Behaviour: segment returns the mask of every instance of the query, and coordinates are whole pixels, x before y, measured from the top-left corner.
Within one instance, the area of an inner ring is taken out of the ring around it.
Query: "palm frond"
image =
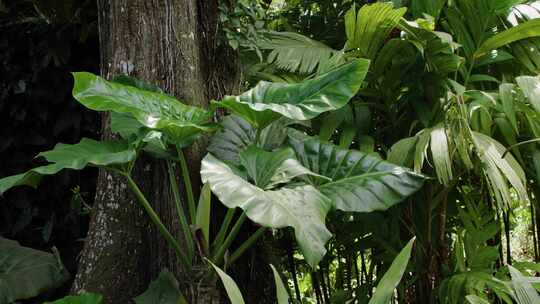
[[[341,52],[334,49],[320,42],[300,34],[291,32],[271,32],[267,34],[268,39],[262,43],[261,49],[270,50],[267,60],[270,63],[274,64],[277,68],[285,70],[293,73],[297,72],[303,74],[312,73],[317,68],[322,69],[334,57]]]

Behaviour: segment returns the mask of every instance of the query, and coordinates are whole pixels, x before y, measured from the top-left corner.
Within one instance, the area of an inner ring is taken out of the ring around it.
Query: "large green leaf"
[[[97,141],[90,139],[84,138],[78,143],[73,145],[63,144],[57,144],[53,150],[40,153],[38,156],[43,157],[52,164],[35,168],[24,173],[0,179],[0,194],[15,186],[27,185],[35,188],[39,183],[43,175],[53,175],[64,169],[80,170],[87,166],[114,167],[133,161],[138,153],[124,141]]]
[[[382,3],[380,2],[376,3],[363,5],[357,12],[354,4],[345,16],[345,24],[347,39],[346,50],[357,50],[360,56],[370,59],[374,59],[377,53],[384,43],[391,31],[396,27],[400,20],[406,12],[406,8],[394,9],[392,3]]]
[[[233,115],[227,115],[221,123],[221,129],[213,135],[209,146],[208,151],[223,160],[235,163],[239,163],[239,153],[247,147],[255,143],[256,131],[250,124],[240,117]],[[270,151],[275,149],[282,145],[287,136],[287,126],[296,122],[285,118],[281,118],[271,124],[262,130],[258,142],[258,146],[266,150]]]
[[[413,237],[408,243],[401,251],[392,263],[392,264],[380,281],[376,288],[376,290],[369,302],[369,304],[386,304],[390,303],[395,289],[398,285],[406,269],[411,255],[412,247],[415,239]]]
[[[217,106],[226,108],[247,121],[257,129],[262,129],[282,116],[295,120],[309,120],[324,112],[338,109],[346,105],[359,89],[366,75],[369,65],[369,61],[364,59],[357,59],[350,63],[315,78],[298,83],[291,84],[283,83],[260,82],[252,89],[238,96],[227,96],[219,102],[213,102]]]
[[[332,144],[323,142],[315,137],[309,137],[296,130],[291,130],[289,134],[289,142],[301,164],[313,172],[331,178],[330,183],[320,179],[311,182],[323,184],[318,186],[321,192],[331,199],[334,208],[345,211],[364,212],[369,212],[377,210],[384,210],[398,203],[422,187],[425,177],[402,167],[387,162],[374,155],[363,153],[359,151],[340,148]]]
[[[282,188],[275,190],[265,190],[250,183],[237,174],[227,165],[209,153],[202,161],[201,170],[202,182],[210,184],[213,193],[229,208],[241,207],[251,220],[266,227],[276,228],[293,227],[297,241],[308,263],[313,266],[320,261],[326,252],[325,243],[330,239],[331,235],[325,225],[325,217],[330,208],[330,204],[327,198],[311,185],[289,188]]]
[[[532,19],[534,20],[529,20],[509,29],[495,35],[484,41],[478,48],[474,55],[476,59],[484,55],[488,52],[496,49],[516,41],[528,38],[540,36],[540,19]]]
[[[173,274],[165,270],[160,273],[157,279],[152,282],[147,290],[142,294],[134,298],[134,302],[137,304],[187,304],[186,300],[179,289],[179,285],[176,279]]]
[[[6,239],[0,237],[0,304],[7,304],[15,301],[34,297],[44,292],[58,287],[68,279],[69,275],[63,266],[58,257],[50,253],[45,252],[26,247],[20,246],[18,242]]]
[[[151,91],[143,90],[133,86],[108,81],[98,76],[85,72],[73,73],[75,80],[73,91],[74,98],[90,109],[98,111],[108,111],[132,115],[143,125],[151,129],[159,130],[166,134],[175,144],[187,144],[202,132],[212,131],[214,128],[211,123],[213,117],[212,113],[200,108],[186,105],[176,99],[165,94]]]
[[[105,303],[102,296],[97,294],[91,293],[84,293],[79,295],[73,296],[67,296],[61,299],[57,300],[53,302],[45,302],[45,304],[103,304]]]
[[[299,176],[308,175],[324,178],[324,177],[313,173],[299,163],[295,158],[292,149],[283,149],[270,152],[265,151],[255,146],[250,146],[240,153],[240,162],[248,175],[253,184],[260,188],[267,190],[271,189],[280,184],[284,184]]]

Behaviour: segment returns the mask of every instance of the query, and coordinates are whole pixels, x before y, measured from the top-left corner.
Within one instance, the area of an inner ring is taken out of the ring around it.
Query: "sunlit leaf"
[[[330,239],[331,235],[325,225],[325,217],[330,208],[330,203],[327,198],[311,185],[286,188],[285,187],[275,190],[265,190],[254,185],[234,173],[230,167],[209,153],[202,161],[201,174],[202,181],[209,184],[214,194],[229,208],[242,208],[251,220],[266,227],[276,228],[293,227],[298,244],[308,263],[313,266],[317,265],[326,252],[324,245]],[[253,176],[259,173],[252,173]]]
[[[108,111],[125,114],[130,114],[146,127],[162,131],[176,144],[184,145],[193,140],[199,133],[213,131],[214,127],[211,123],[213,117],[212,113],[200,108],[186,105],[176,99],[165,94],[152,91],[143,90],[133,86],[108,81],[98,76],[85,72],[73,73],[75,81],[73,92],[74,98],[88,108],[97,111]]]
[[[282,116],[295,120],[309,120],[325,112],[338,109],[346,105],[359,89],[368,70],[369,61],[364,59],[357,59],[350,63],[315,78],[299,83],[292,84],[280,83],[261,82],[248,91],[238,96],[228,96],[218,102],[213,103],[218,106],[225,108],[249,122],[255,128],[262,129]]]

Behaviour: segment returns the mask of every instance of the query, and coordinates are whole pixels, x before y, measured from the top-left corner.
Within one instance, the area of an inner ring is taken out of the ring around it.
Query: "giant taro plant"
[[[238,96],[228,96],[213,105],[227,109],[234,114],[223,118],[220,131],[213,137],[208,154],[202,162],[201,177],[205,185],[198,206],[195,201],[186,163],[182,149],[190,145],[201,133],[216,131],[220,127],[212,122],[213,113],[204,109],[186,105],[174,98],[163,93],[159,88],[125,76],[109,81],[89,73],[74,73],[75,82],[73,92],[75,99],[88,108],[97,111],[111,112],[111,130],[121,136],[118,140],[100,141],[85,139],[74,145],[59,144],[52,150],[38,154],[49,163],[17,175],[0,179],[0,194],[15,186],[26,185],[36,187],[43,175],[55,174],[64,169],[80,170],[87,166],[103,168],[124,177],[127,184],[161,234],[175,251],[183,267],[189,270],[195,261],[205,258],[217,265],[230,265],[260,237],[266,228],[292,227],[299,245],[308,263],[314,268],[326,253],[325,245],[332,235],[324,223],[328,211],[367,212],[386,209],[398,203],[421,187],[425,178],[421,175],[382,160],[378,155],[342,148],[308,135],[305,128],[296,130],[293,126],[309,124],[309,120],[325,112],[339,109],[345,106],[361,87],[369,66],[369,60],[355,59],[328,72],[296,84],[262,82],[250,90]],[[171,187],[186,246],[181,247],[179,242],[160,219],[132,176],[132,172],[137,158],[144,152],[167,162]],[[210,212],[210,189],[229,209],[217,235],[212,237],[209,230]],[[247,217],[259,224],[261,228],[230,254],[226,254]],[[187,195],[187,212],[185,212],[176,178],[177,162],[180,166]],[[236,207],[242,208],[242,213],[231,227]],[[195,238],[193,231],[202,231]]]

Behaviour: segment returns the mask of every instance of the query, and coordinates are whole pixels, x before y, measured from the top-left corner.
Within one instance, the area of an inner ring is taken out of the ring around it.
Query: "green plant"
[[[384,274],[376,288],[375,292],[369,302],[369,304],[385,304],[390,303],[395,289],[399,283],[407,267],[410,257],[414,240],[415,239],[411,239],[394,260],[388,271]],[[241,292],[233,279],[229,276],[220,268],[208,261],[212,265],[219,276],[227,292],[230,302],[236,304],[241,304],[245,303],[242,296]],[[269,265],[272,269],[275,281],[277,298],[277,304],[285,304],[289,303],[289,296],[286,290],[278,272],[273,265]]]
[[[31,248],[20,246],[18,242],[0,237],[0,303],[3,304],[11,303],[17,300],[28,299],[34,297],[45,291],[58,287],[69,278],[69,274],[65,269],[58,256],[57,253],[54,254],[36,250]]]
[[[202,109],[185,105],[155,87],[127,77],[118,77],[112,83],[89,73],[74,73],[75,82],[72,94],[80,103],[93,111],[111,111],[111,129],[123,138],[112,141],[97,141],[85,138],[75,145],[58,144],[53,150],[39,153],[50,164],[32,169],[24,173],[0,179],[0,194],[15,186],[26,185],[36,187],[42,176],[55,174],[64,169],[79,170],[87,166],[101,167],[124,177],[127,185],[170,246],[174,249],[183,267],[191,270],[198,248],[215,263],[222,263],[225,255],[247,217],[267,227],[279,228],[293,226],[300,244],[308,261],[315,266],[325,253],[324,246],[330,235],[324,224],[324,218],[330,207],[352,211],[369,211],[388,208],[419,188],[423,181],[423,177],[358,152],[344,150],[314,141],[291,129],[277,128],[278,134],[288,133],[290,148],[283,148],[283,139],[277,146],[267,151],[255,146],[237,147],[240,163],[254,185],[234,173],[227,165],[210,154],[204,159],[201,173],[203,181],[210,186],[204,188],[197,207],[189,178],[183,179],[187,195],[188,214],[184,212],[176,179],[175,162],[179,163],[182,176],[189,176],[186,162],[182,150],[203,133],[217,130],[212,121],[212,113]],[[367,61],[357,60],[318,77],[295,85],[272,83],[261,83],[251,90],[238,97],[227,97],[217,104],[240,115],[256,127],[254,143],[258,142],[265,128],[272,124],[280,124],[280,116],[293,120],[309,120],[326,111],[343,107],[360,87],[368,65]],[[131,175],[136,159],[143,151],[168,162],[169,178],[186,244],[185,250],[163,223]],[[210,198],[209,188],[213,190],[226,205],[231,208],[213,242],[209,242]],[[225,265],[232,263],[263,234],[263,227],[231,254]],[[337,158],[330,160],[341,167],[320,169],[307,163],[308,159],[328,158],[335,153]],[[281,187],[296,178],[310,175],[315,178],[293,188]],[[343,198],[336,196],[340,189],[357,185],[362,187]],[[375,191],[373,198],[382,195],[379,201],[362,201],[362,192]],[[237,205],[245,211],[228,232]],[[220,177],[237,182],[233,188],[219,186]],[[202,230],[202,238],[193,237],[191,227]],[[245,200],[256,202],[250,207],[241,203]],[[261,213],[262,208],[274,214],[270,217]],[[263,191],[275,188],[280,187],[278,191]],[[303,208],[298,208],[297,203],[303,203]],[[299,199],[293,201],[289,195]]]

